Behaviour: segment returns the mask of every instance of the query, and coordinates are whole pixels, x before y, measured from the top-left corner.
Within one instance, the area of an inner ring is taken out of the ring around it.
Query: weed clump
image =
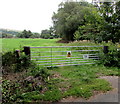
[[[2,56],[2,68],[3,74],[8,73],[10,73],[21,72],[25,70],[33,65],[33,61],[32,63],[30,59],[29,61],[29,57],[24,54],[21,54],[19,58],[17,58],[15,52],[13,51],[8,51],[10,52],[3,53]]]

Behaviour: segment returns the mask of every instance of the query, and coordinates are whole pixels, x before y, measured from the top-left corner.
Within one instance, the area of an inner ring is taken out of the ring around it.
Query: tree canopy
[[[96,42],[100,42],[104,41],[106,42],[111,41],[114,43],[115,43],[120,41],[120,1],[118,2],[100,2],[99,5],[91,4],[90,4],[86,2],[69,2],[61,3],[59,6],[57,13],[54,13],[52,18],[54,26],[54,30],[55,29],[57,34],[59,34],[62,38],[62,39],[66,41],[81,40],[87,39],[88,40],[93,40]]]
[[[24,30],[16,36],[19,38],[40,38],[40,34],[38,33],[33,33],[29,30],[27,31],[28,30]]]
[[[86,2],[64,2],[66,3],[61,3],[59,6],[58,12],[56,14],[55,12],[52,18],[54,24],[54,28],[55,28],[57,34],[61,35],[62,39],[66,40],[67,41],[73,41],[74,39],[74,33],[78,28],[78,26],[83,25],[84,25],[84,17],[88,10],[89,12],[90,8],[91,5]]]

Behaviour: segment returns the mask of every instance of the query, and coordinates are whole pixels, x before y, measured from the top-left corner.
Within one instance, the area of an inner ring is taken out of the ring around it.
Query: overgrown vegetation
[[[29,96],[36,94],[40,94],[41,92],[46,90],[46,86],[45,81],[47,78],[49,74],[45,72],[44,71],[41,67],[41,70],[39,67],[39,72],[36,74],[31,74],[32,72],[32,70],[29,70],[21,76],[20,77],[19,73],[17,79],[8,80],[7,78],[3,79],[2,82],[2,99],[3,103],[21,102],[24,102],[24,100],[27,101],[27,99],[30,99]],[[29,92],[30,94],[28,97],[27,95]],[[36,70],[35,67],[34,70]],[[30,100],[33,101],[33,99]],[[39,75],[41,76],[36,76]],[[28,98],[25,97],[27,96]]]
[[[110,84],[106,81],[102,79],[98,79],[98,78],[100,74],[111,75],[118,75],[117,71],[117,67],[116,69],[114,68],[107,69],[106,67],[102,66],[98,66],[86,65],[88,66],[83,66],[79,67],[79,66],[66,67],[54,68],[50,70],[46,69],[46,72],[45,69],[39,68],[39,70],[35,68],[28,71],[28,72],[18,79],[12,81],[8,80],[3,80],[3,86],[2,84],[3,90],[2,88],[3,94],[3,101],[4,103],[17,102],[32,102],[53,101],[58,101],[64,97],[72,96],[81,97],[86,99],[95,94],[92,92],[96,91],[105,92],[111,90]],[[88,69],[89,66],[89,71]]]
[[[2,69],[3,73],[2,86],[2,99],[3,103],[19,102],[24,101],[24,97],[21,95],[24,95],[24,93],[32,92],[41,91],[46,87],[46,81],[49,75],[48,70],[45,68],[39,67],[33,62],[28,59],[28,56],[21,54],[19,59],[17,58],[16,57],[14,52],[8,52],[2,55],[3,60]],[[9,80],[9,76],[10,74],[11,78]]]
[[[6,73],[10,72],[14,72],[12,73],[17,72],[21,72],[26,69],[32,65],[30,60],[29,60],[28,56],[24,55],[26,54],[21,54],[19,58],[16,57],[15,51],[11,52],[10,50],[9,52],[3,53],[2,58],[2,63],[3,73],[6,72],[4,73],[8,72]]]
[[[101,60],[97,63],[99,64],[103,64],[105,66],[112,67],[116,67],[120,68],[120,51],[117,51],[117,49],[113,49],[109,50],[109,52],[105,54],[101,54],[99,55],[100,59]]]

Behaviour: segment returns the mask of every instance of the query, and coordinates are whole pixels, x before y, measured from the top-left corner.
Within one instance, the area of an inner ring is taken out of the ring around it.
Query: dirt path
[[[118,102],[118,76],[104,76],[100,77],[100,79],[104,79],[108,81],[111,85],[113,88],[113,90],[109,91],[106,93],[100,93],[96,95],[91,97],[87,100],[86,100],[82,98],[77,98],[70,96],[71,97],[64,99],[64,98],[59,102]]]

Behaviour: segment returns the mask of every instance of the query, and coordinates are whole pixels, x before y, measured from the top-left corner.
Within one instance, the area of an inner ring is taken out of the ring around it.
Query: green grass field
[[[106,45],[111,47],[109,48],[113,48],[115,45],[111,43],[106,43],[96,44],[92,42],[83,41],[79,42],[72,42],[67,44],[63,43],[58,43],[56,42],[60,39],[6,39],[2,38],[4,39],[0,39],[0,42],[2,46],[2,50],[3,52],[6,51],[4,52],[15,49],[19,49],[23,47],[24,46],[80,46],[89,45],[87,46],[94,45],[104,45],[102,46]]]
[[[40,91],[39,90],[33,91],[29,91],[22,93],[21,91],[19,96],[15,95],[18,97],[18,101],[28,102],[37,101],[58,101],[63,98],[65,98],[69,96],[81,97],[86,99],[95,94],[92,92],[97,91],[104,92],[108,91],[112,89],[109,83],[106,81],[102,79],[99,79],[99,76],[104,75],[102,76],[109,75],[107,76],[112,75],[112,76],[117,75],[118,77],[118,68],[109,68],[102,66],[104,65],[100,65],[94,64],[96,65],[88,65],[70,66],[59,67],[53,68],[47,69],[47,70],[50,75],[49,79],[46,79],[46,83],[45,85],[41,85],[42,89],[46,88],[47,89],[44,93],[40,93]],[[58,39],[2,39],[2,47],[3,52],[12,51],[16,49],[20,49],[24,46],[83,46],[90,45],[88,46],[97,45],[105,45],[112,46],[109,48],[114,48],[112,47],[116,46],[110,43],[95,44],[95,43],[85,41],[81,42],[74,42],[66,44],[64,43],[57,43]],[[34,69],[30,69],[35,73],[38,73],[39,71]],[[56,48],[53,50],[63,50],[61,49],[56,49]],[[70,49],[68,48],[65,50],[69,51]],[[72,48],[75,50],[77,50],[77,48]],[[43,49],[43,51],[46,51],[46,49]],[[43,55],[48,55],[44,53]],[[98,48],[94,48],[92,49],[96,49]],[[37,51],[35,50],[33,49],[33,51]],[[75,53],[75,55],[77,54],[79,53]],[[42,68],[40,67],[39,67],[40,69]],[[30,84],[29,87],[31,86]]]
[[[61,43],[57,43],[55,42],[59,39],[1,39],[2,41],[2,51],[4,52],[15,49],[19,49],[23,47],[24,46],[54,46],[59,45],[57,46],[65,45]]]

